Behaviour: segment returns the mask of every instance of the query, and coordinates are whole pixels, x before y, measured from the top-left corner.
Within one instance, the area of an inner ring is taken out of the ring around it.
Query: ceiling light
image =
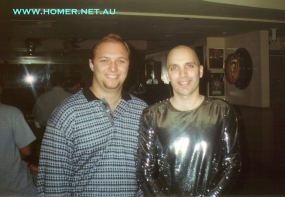
[[[27,75],[25,79],[26,82],[31,84],[32,83],[33,83],[35,79],[34,76],[30,75]]]

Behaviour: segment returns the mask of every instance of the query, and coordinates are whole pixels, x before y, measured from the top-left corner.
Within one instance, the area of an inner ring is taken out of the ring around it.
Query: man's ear
[[[167,70],[166,72],[166,78],[169,82],[170,81],[169,76]]]
[[[89,59],[89,66],[92,71],[93,73],[94,71],[94,67],[93,63],[91,59]]]
[[[204,77],[203,76],[203,72],[204,68],[203,65],[200,65],[200,78]]]

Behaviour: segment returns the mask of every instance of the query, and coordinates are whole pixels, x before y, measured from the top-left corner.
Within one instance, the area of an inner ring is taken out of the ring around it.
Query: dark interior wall
[[[261,108],[235,105],[239,121],[240,139],[244,168],[254,170],[257,165],[265,168],[269,167],[277,171],[284,168],[285,152],[284,134],[285,128],[285,90],[284,86],[285,66],[285,51],[270,51],[269,55],[270,99],[270,108]]]
[[[243,170],[248,171],[255,170],[256,167],[266,168],[269,166],[275,166],[276,162],[274,160],[274,142],[273,119],[273,110],[270,108],[263,108],[243,106],[239,106],[235,106],[239,122],[239,130],[240,140],[241,154],[243,166]]]
[[[285,50],[271,50],[269,53],[269,58],[270,80],[270,105],[273,111],[273,137],[274,151],[273,156],[274,154],[275,161],[280,161],[278,164],[283,165],[278,168],[284,168],[283,166],[285,159],[285,145],[284,141],[285,121],[285,89],[284,85],[285,79],[284,81],[285,71]]]
[[[1,103],[16,107],[21,110],[24,114],[31,113],[33,107],[35,103],[38,96],[45,92],[45,87],[21,87],[19,88],[2,88],[2,94]]]
[[[284,85],[285,79],[284,81],[285,71],[285,50],[277,50],[275,51],[270,51],[269,56],[269,67],[270,71],[269,75],[270,79],[270,107],[275,108],[284,108],[285,106],[285,90]]]
[[[124,83],[124,84],[123,88],[127,91],[129,91],[134,84],[136,84],[140,76],[141,81],[144,73],[145,60],[145,53],[143,52],[138,51],[134,50],[130,45],[131,54],[130,55],[130,63],[128,73],[128,75]]]

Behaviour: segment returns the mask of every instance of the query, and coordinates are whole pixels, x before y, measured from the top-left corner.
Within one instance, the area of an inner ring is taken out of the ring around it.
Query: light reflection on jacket
[[[197,109],[188,111],[177,111],[171,104],[169,100],[163,101],[144,110],[142,128],[139,135],[139,145],[138,154],[139,158],[137,175],[140,186],[146,196],[216,196],[226,193],[233,184],[239,173],[241,165],[239,150],[237,117],[233,108],[228,102],[220,99],[206,97],[203,103]]]

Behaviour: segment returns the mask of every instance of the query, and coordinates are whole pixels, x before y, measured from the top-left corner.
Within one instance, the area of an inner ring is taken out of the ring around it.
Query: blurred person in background
[[[63,73],[57,71],[50,74],[50,82],[53,88],[49,91],[40,95],[36,101],[35,105],[34,105],[32,113],[36,122],[38,122],[40,126],[44,128],[46,126],[47,122],[51,116],[52,113],[55,109],[61,102],[67,98],[72,95],[72,94],[65,91],[63,87],[63,85],[65,78]]]
[[[7,105],[0,103],[0,158],[1,162],[0,169],[0,196],[37,196],[37,192],[36,187],[34,183],[32,174],[37,175],[37,167],[32,163],[31,152],[31,148],[30,144],[36,139],[34,135],[23,116],[22,112],[18,109],[14,107]],[[0,98],[2,93],[1,83],[0,86]]]
[[[67,78],[66,79],[64,83],[64,89],[68,92],[72,94],[74,94],[81,90],[81,77],[78,75],[75,75],[71,76]]]

